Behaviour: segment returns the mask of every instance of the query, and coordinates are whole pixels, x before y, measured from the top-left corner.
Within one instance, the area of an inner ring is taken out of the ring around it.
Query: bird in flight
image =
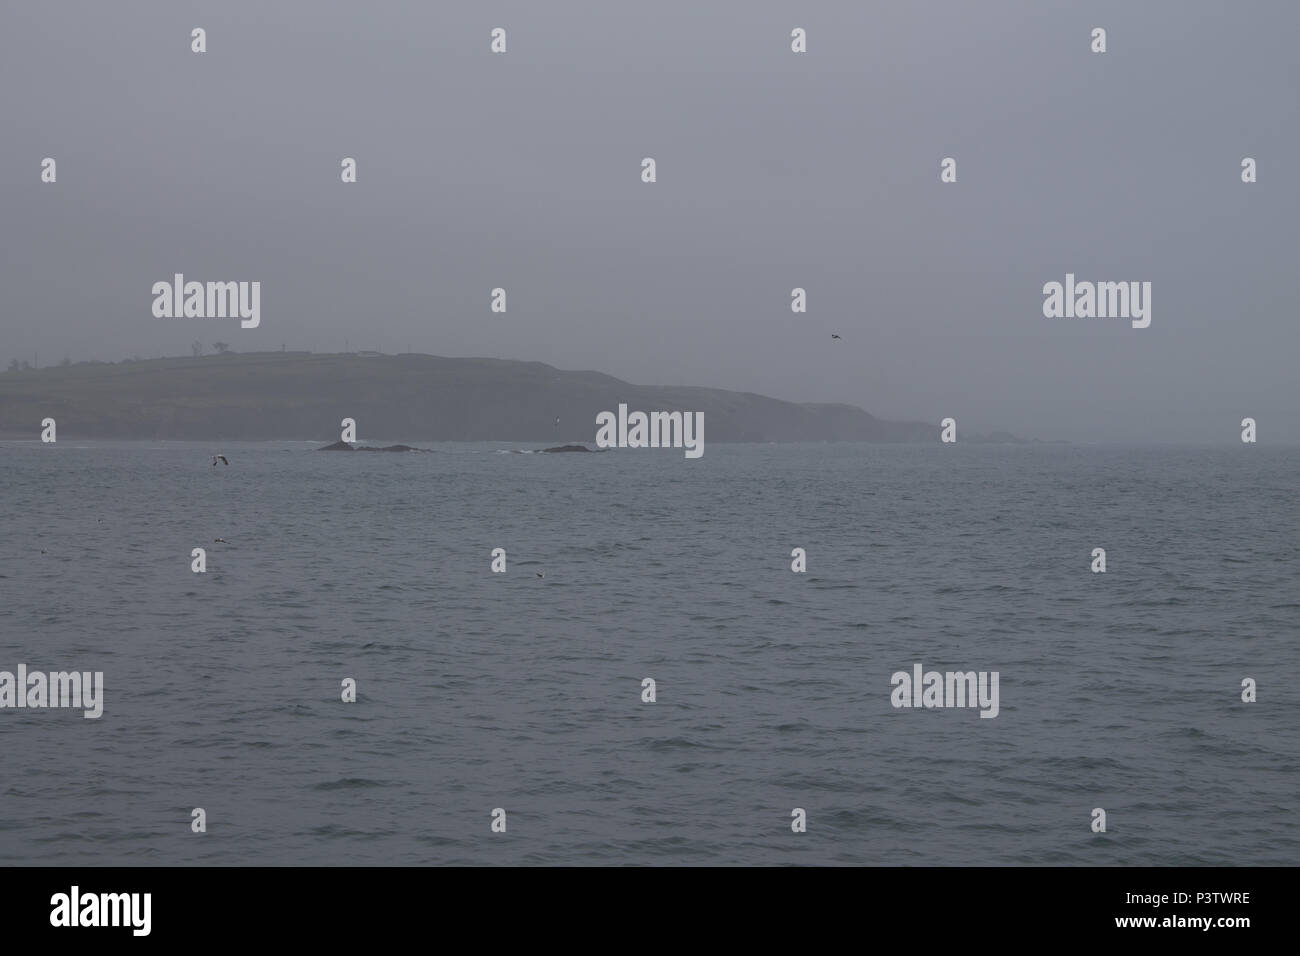
[[[224,465],[229,465],[227,458],[223,455],[214,455],[212,461],[212,466],[215,467],[219,459]]]
[[[543,572],[535,572],[537,577],[542,578],[546,577],[545,576]]]
[[[214,539],[214,543],[228,543],[226,539],[218,537],[218,538]]]
[[[840,335],[832,333],[831,338],[834,339],[842,340],[842,338]]]

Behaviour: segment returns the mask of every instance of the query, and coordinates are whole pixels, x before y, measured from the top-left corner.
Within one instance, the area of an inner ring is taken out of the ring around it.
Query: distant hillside
[[[791,403],[754,394],[695,387],[639,387],[597,372],[560,370],[541,363],[474,358],[268,352],[74,365],[0,373],[0,438],[38,438],[42,418],[55,418],[59,437],[194,440],[337,439],[341,418],[352,417],[363,440],[389,439],[402,441],[594,439],[596,413],[627,404],[630,410],[704,412],[706,442],[873,441],[938,441],[938,425],[882,421],[852,405]]]

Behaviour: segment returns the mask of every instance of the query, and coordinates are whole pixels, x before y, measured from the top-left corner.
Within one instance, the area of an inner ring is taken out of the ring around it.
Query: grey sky
[[[1300,206],[1292,163],[1300,150],[1300,5],[1287,2],[735,2],[303,3],[224,0],[211,3],[5,3],[0,14],[0,362],[187,354],[191,340],[230,342],[235,349],[374,349],[538,360],[651,384],[693,384],[755,391],[790,400],[852,402],[878,415],[1076,440],[1235,441],[1243,416],[1259,420],[1260,441],[1300,441],[1300,340],[1293,289]],[[237,321],[154,319],[150,286],[177,271],[194,280],[261,280],[262,327],[243,331]],[[1118,319],[1044,319],[1041,286],[1070,272],[1082,280],[1151,280],[1153,324],[1141,331]],[[1109,53],[1089,53],[1091,27],[1107,28]],[[339,182],[341,157],[358,159],[359,183]],[[1241,157],[1257,158],[1260,182],[1240,183]],[[489,53],[489,30],[508,30],[509,53]],[[507,288],[509,313],[489,313],[489,291]],[[808,289],[809,314],[790,313],[792,287]],[[789,52],[792,27],[808,29],[809,53]],[[957,159],[958,183],[939,183],[939,160]],[[58,160],[58,184],[39,182],[42,157]],[[192,27],[207,29],[208,53],[190,53]],[[643,156],[657,159],[658,183],[640,183]]]

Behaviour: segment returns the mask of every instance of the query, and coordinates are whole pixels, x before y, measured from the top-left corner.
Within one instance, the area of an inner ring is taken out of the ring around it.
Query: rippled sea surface
[[[699,461],[665,449],[553,455],[505,453],[505,444],[437,444],[432,454],[314,453],[315,443],[114,443],[0,443],[4,523],[0,546],[0,669],[104,671],[104,716],[88,721],[79,710],[0,709],[0,862],[31,864],[1300,864],[1300,448],[1149,448],[1046,446],[709,445]],[[981,720],[976,709],[893,709],[890,675],[923,668],[1000,672],[1000,715]],[[1092,548],[1107,549],[1107,573],[1090,573]],[[807,549],[808,573],[791,573],[792,548]],[[207,548],[207,573],[190,571],[192,548]],[[792,808],[807,809],[807,833],[791,832]],[[1258,681],[1258,703],[1241,702],[1243,678]],[[194,807],[207,811],[207,833],[190,832]],[[1107,810],[1107,833],[1090,831],[1094,807]],[[507,550],[507,573],[489,571],[496,547]],[[359,700],[342,703],[341,681],[355,678]],[[643,677],[657,681],[657,702],[641,702]],[[491,833],[491,812],[506,810],[507,833]]]

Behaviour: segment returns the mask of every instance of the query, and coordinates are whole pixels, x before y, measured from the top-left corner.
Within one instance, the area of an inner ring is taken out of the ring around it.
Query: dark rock
[[[353,445],[343,441],[339,441],[319,449],[319,451],[350,451],[373,452],[430,452],[432,449],[422,449],[402,444],[398,444],[382,447]]]

